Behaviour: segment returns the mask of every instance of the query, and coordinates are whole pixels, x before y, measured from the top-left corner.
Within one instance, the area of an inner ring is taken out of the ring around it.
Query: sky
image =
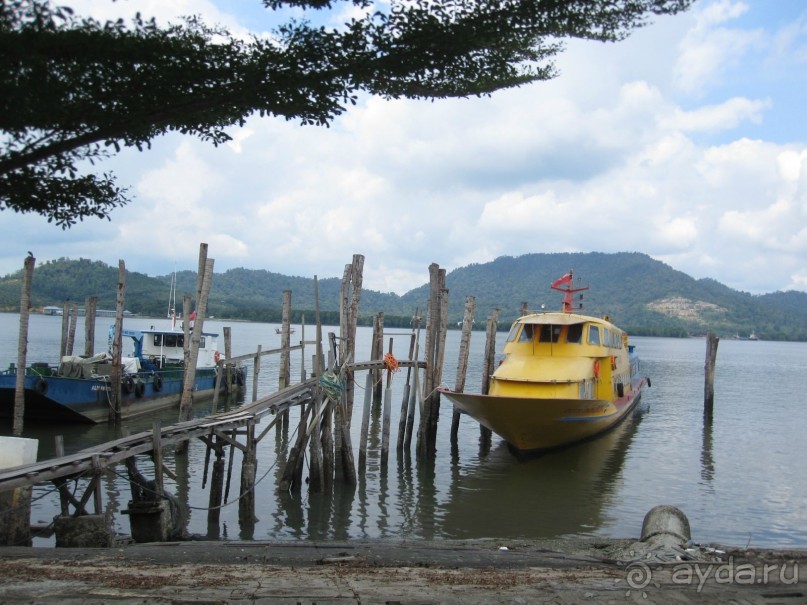
[[[234,140],[217,148],[191,137],[163,136],[147,152],[125,151],[100,165],[100,171],[113,171],[134,201],[112,212],[111,220],[88,219],[65,231],[40,216],[0,211],[0,276],[19,270],[29,249],[40,263],[61,258],[89,258],[154,276],[197,267],[200,242],[206,243],[217,274],[237,266],[305,277],[340,277],[355,253],[364,255],[364,288],[401,294],[428,281],[428,266],[433,262],[448,270],[505,256],[561,252],[641,252],[695,278],[711,278],[738,290],[758,294],[782,290],[807,291],[807,4],[800,0],[698,0],[686,14],[658,18],[620,43],[570,42],[556,61],[559,77],[482,98],[431,101],[385,100],[367,96],[327,128],[301,125],[276,118],[250,118],[244,127],[228,129]],[[80,14],[104,18],[138,10],[163,20],[196,13],[237,33],[269,31],[274,22],[259,0],[74,0],[68,3]]]

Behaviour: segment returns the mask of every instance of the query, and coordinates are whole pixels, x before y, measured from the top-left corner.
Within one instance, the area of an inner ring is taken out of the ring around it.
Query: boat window
[[[532,341],[533,335],[533,324],[524,324],[518,338],[519,342],[528,342]]]
[[[205,337],[203,336],[201,336],[200,341],[200,347],[201,349],[205,348]]]
[[[511,326],[511,328],[507,338],[507,342],[513,342],[516,338],[520,324],[516,322]]]
[[[574,324],[568,326],[566,339],[568,343],[573,343],[578,344],[582,341],[583,324]]]
[[[540,342],[550,342],[554,343],[558,342],[559,337],[561,332],[562,326],[558,325],[542,325],[540,335]]]
[[[160,334],[154,334],[154,345],[157,346],[161,346],[162,342],[162,335]]]
[[[164,346],[168,348],[182,348],[184,345],[184,334],[164,334]]]
[[[599,326],[591,325],[589,328],[588,343],[594,345],[598,345],[601,343],[600,336],[600,331]]]

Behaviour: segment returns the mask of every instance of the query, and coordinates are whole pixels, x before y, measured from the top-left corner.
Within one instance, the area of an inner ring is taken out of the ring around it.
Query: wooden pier
[[[384,380],[381,464],[387,466],[391,440],[401,452],[410,449],[418,410],[417,453],[419,464],[434,458],[441,372],[444,356],[447,304],[445,271],[434,265],[430,269],[432,288],[425,325],[425,346],[421,348],[421,318],[414,316],[411,332],[384,333],[382,313],[377,320],[372,359],[355,362],[356,327],[361,291],[363,257],[357,254],[345,270],[341,299],[340,333],[323,336],[316,296],[315,339],[306,341],[304,324],[299,344],[291,344],[289,327],[291,292],[285,293],[281,347],[231,358],[228,347],[219,363],[219,381],[238,362],[254,363],[252,400],[236,410],[189,420],[183,404],[178,422],[105,443],[65,456],[57,440],[57,458],[0,470],[0,496],[42,484],[52,484],[59,499],[61,513],[53,522],[57,546],[110,546],[114,539],[112,518],[104,510],[101,478],[123,464],[131,489],[131,499],[123,513],[129,514],[133,541],[154,542],[182,539],[182,510],[176,498],[165,490],[164,476],[177,476],[164,462],[164,450],[172,447],[176,461],[187,454],[188,441],[200,439],[206,448],[201,487],[209,487],[208,526],[218,525],[220,511],[232,480],[234,456],[240,455],[239,522],[247,527],[255,522],[255,493],[258,446],[274,428],[288,427],[290,409],[299,409],[299,424],[276,488],[283,491],[301,490],[305,460],[310,461],[306,480],[310,493],[327,493],[337,481],[355,486],[358,480],[351,434],[355,380],[366,383],[359,449],[360,470],[366,465],[367,421],[373,393],[380,393]],[[257,376],[264,355],[281,355],[278,390],[267,396],[257,398]],[[397,441],[391,438],[392,375],[405,369],[405,383]],[[5,505],[0,497],[0,520],[18,515],[30,520],[30,509]],[[300,381],[291,385],[290,356],[297,351],[303,359]],[[393,336],[403,336],[408,358],[395,358]],[[313,349],[311,377],[306,376],[306,347]],[[149,469],[137,468],[147,460]],[[261,466],[273,464],[261,459]],[[419,359],[422,350],[427,359]]]

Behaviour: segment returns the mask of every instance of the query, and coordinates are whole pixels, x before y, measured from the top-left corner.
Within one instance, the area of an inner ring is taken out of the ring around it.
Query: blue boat
[[[65,356],[56,367],[47,363],[34,363],[25,369],[25,420],[51,422],[107,422],[112,404],[112,356],[107,352],[91,357]],[[174,330],[122,330],[124,341],[133,344],[132,352],[121,359],[121,418],[128,418],[176,406],[180,403],[184,374],[184,333]],[[194,401],[213,397],[220,354],[217,348],[217,334],[204,332],[201,337],[195,374]],[[0,372],[0,417],[13,417],[17,369],[12,363],[7,370]],[[242,388],[246,380],[246,368],[240,365],[233,368],[233,387]],[[230,388],[223,378],[220,387],[224,393]],[[110,345],[114,327],[110,327]]]

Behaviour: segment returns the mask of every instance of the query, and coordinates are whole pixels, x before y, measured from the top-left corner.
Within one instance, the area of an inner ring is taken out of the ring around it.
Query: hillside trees
[[[108,218],[113,209],[131,201],[110,173],[86,171],[88,167],[125,148],[147,149],[154,138],[171,131],[192,135],[216,145],[230,139],[225,129],[242,125],[253,113],[314,125],[328,125],[363,93],[389,98],[433,99],[482,95],[556,76],[552,61],[568,38],[618,42],[653,16],[685,11],[693,0],[399,0],[377,5],[368,0],[262,0],[273,16],[292,6],[313,18],[281,22],[270,37],[241,38],[192,18],[167,26],[139,15],[128,24],[121,20],[102,23],[45,0],[0,0],[0,181],[0,209],[36,213],[65,228],[89,217]],[[353,3],[355,9],[341,27],[329,28],[313,24],[319,10],[344,8]]]

